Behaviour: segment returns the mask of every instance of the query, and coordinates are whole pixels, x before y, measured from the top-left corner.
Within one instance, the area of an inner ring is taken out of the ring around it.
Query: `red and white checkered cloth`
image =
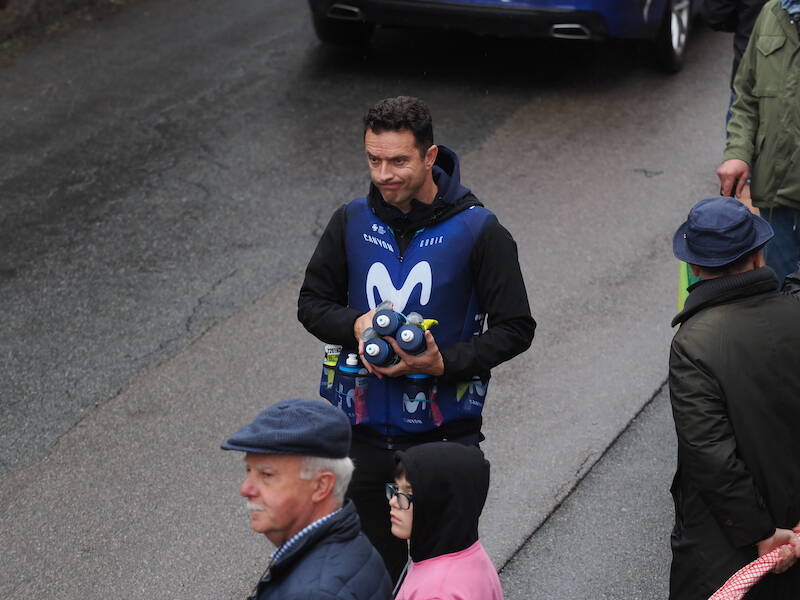
[[[742,568],[729,578],[723,586],[708,599],[711,600],[739,600],[763,577],[772,570],[778,562],[782,546],[774,549],[768,553],[760,557]],[[795,530],[796,534],[800,535],[800,530]]]

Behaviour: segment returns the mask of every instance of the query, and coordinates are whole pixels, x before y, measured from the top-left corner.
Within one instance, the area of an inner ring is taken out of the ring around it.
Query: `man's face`
[[[365,147],[372,181],[388,204],[395,206],[404,212],[410,211],[411,201],[416,197],[430,175],[432,166],[436,156],[436,146],[431,146],[423,157],[415,143],[414,134],[407,130],[376,133],[368,129],[365,134]]]
[[[389,500],[390,511],[391,533],[396,537],[400,539],[410,539],[412,530],[413,516],[413,512],[414,506],[412,501],[408,509],[401,509],[398,504],[398,498],[395,496]],[[395,479],[398,491],[412,495],[412,487],[404,475]]]
[[[296,456],[255,454],[247,452],[245,459],[247,475],[240,488],[240,494],[247,500],[251,526],[254,531],[264,534],[275,546],[279,546],[286,540],[312,522],[313,504],[311,499],[316,479],[306,480],[299,478],[303,458]]]

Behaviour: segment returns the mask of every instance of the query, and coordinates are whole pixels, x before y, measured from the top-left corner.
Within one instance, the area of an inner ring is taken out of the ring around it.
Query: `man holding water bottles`
[[[347,495],[356,503],[365,533],[380,552],[394,580],[398,577],[407,559],[406,543],[392,536],[384,485],[393,480],[394,452],[425,442],[448,440],[476,446],[482,440],[481,419],[491,368],[525,351],[531,344],[536,324],[532,318],[513,237],[461,182],[458,157],[446,147],[434,145],[431,114],[421,100],[403,96],[379,101],[364,117],[364,143],[372,182],[368,194],[339,208],[332,216],[307,267],[298,302],[298,318],[308,331],[324,342],[342,348],[330,347],[320,393],[347,413],[353,428],[352,456],[357,467]],[[407,317],[422,330],[423,349],[405,352],[393,335]],[[372,318],[387,300],[393,310],[381,312],[376,323]]]

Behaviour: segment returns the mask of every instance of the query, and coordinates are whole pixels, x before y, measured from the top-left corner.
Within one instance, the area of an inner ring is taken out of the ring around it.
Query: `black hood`
[[[414,513],[410,546],[410,554],[413,561],[417,562],[438,556],[462,551],[474,544],[478,539],[478,522],[488,493],[490,473],[490,465],[479,448],[452,442],[435,442],[416,446],[406,451],[396,453],[396,458],[405,465],[407,479],[412,487]]]
[[[458,157],[453,151],[446,147],[440,145],[433,170],[434,178],[438,188],[438,193],[437,198],[441,198],[444,203],[454,205],[462,201],[471,193],[469,189],[460,184],[460,165]]]
[[[481,204],[468,188],[464,187],[460,181],[460,166],[458,156],[447,147],[439,145],[437,157],[432,172],[438,191],[433,203],[428,205],[413,199],[411,213],[405,214],[385,202],[380,192],[374,185],[370,184],[368,200],[373,212],[383,221],[393,227],[403,230],[429,226],[472,206]]]

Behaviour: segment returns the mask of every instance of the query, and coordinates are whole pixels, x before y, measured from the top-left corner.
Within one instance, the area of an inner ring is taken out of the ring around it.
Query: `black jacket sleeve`
[[[730,32],[736,31],[738,20],[738,10],[739,2],[736,0],[704,0],[701,6],[701,13],[704,19],[711,28],[717,31]]]
[[[470,258],[471,269],[479,306],[487,316],[487,329],[481,335],[464,342],[440,349],[444,360],[445,372],[440,379],[451,382],[467,380],[476,375],[486,376],[489,370],[523,352],[530,347],[534,334],[536,323],[531,314],[528,298],[518,259],[517,246],[510,233],[493,216],[479,235]]]
[[[800,268],[798,270],[786,276],[782,285],[781,291],[786,294],[794,296],[800,299]]]
[[[354,321],[363,313],[347,306],[348,272],[344,241],[346,217],[346,204],[333,214],[320,239],[306,269],[305,276],[298,299],[298,319],[310,333],[325,343],[339,344],[349,349],[357,346],[353,331]]]

